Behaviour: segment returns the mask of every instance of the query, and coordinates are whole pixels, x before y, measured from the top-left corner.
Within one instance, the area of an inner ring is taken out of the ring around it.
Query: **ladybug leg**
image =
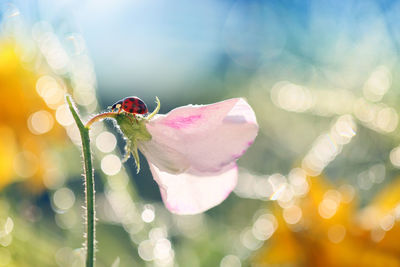
[[[132,124],[133,124],[133,118],[132,120],[131,116],[127,115],[129,116],[127,116]]]
[[[117,104],[116,107],[118,110],[117,114],[120,114],[122,110],[121,105],[122,104]]]
[[[133,118],[130,116],[131,114],[127,113],[128,115],[127,116],[132,124],[134,124],[134,119],[137,125],[139,123],[137,119],[136,114],[132,114],[132,116],[135,118]]]

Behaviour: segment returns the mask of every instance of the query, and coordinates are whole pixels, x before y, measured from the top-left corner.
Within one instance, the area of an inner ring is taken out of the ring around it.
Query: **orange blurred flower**
[[[0,102],[1,109],[0,116],[0,189],[15,181],[26,180],[27,187],[32,191],[39,191],[43,186],[43,177],[52,178],[49,172],[57,166],[49,152],[51,147],[60,140],[64,140],[64,132],[60,126],[56,123],[53,112],[39,95],[36,89],[36,86],[39,74],[26,69],[23,65],[28,64],[22,61],[17,52],[17,46],[8,41],[0,41],[0,89],[1,93]]]
[[[309,178],[310,190],[305,197],[297,199],[292,205],[284,208],[276,207],[273,212],[278,222],[278,227],[274,234],[254,256],[252,260],[254,266],[322,266],[326,267],[353,266],[400,266],[400,249],[398,245],[400,233],[399,215],[400,191],[400,181],[395,181],[377,195],[365,208],[357,209],[358,204],[354,197],[354,190],[349,184],[336,188],[331,185],[321,177]],[[300,208],[301,212],[301,219],[292,220],[293,214],[293,207]]]

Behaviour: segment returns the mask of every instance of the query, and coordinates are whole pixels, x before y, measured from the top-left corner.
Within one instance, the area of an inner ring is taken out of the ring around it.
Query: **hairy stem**
[[[91,151],[90,148],[89,127],[85,127],[80,118],[75,108],[72,103],[70,95],[65,97],[67,101],[71,112],[80,132],[82,142],[83,156],[84,159],[85,187],[86,219],[86,243],[85,241],[86,249],[86,267],[94,267],[94,255],[95,233],[95,211],[94,207],[95,205],[94,182]]]
[[[91,125],[95,122],[100,121],[107,118],[114,118],[119,114],[115,112],[106,112],[97,115],[93,117],[86,123],[85,127],[88,129],[90,129]]]

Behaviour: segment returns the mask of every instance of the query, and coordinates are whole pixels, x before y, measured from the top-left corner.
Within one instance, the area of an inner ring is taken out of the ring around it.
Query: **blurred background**
[[[186,104],[208,104],[232,97],[245,97],[255,110],[261,128],[255,143],[239,161],[240,173],[238,186],[225,202],[203,214],[192,216],[179,216],[169,213],[162,204],[157,186],[146,165],[137,175],[133,160],[121,164],[122,139],[109,122],[96,124],[91,132],[95,169],[97,216],[97,266],[217,266],[221,267],[262,266],[400,266],[400,189],[399,80],[400,2],[387,0],[343,1],[210,1],[138,1],[50,0],[2,1],[0,7],[0,266],[83,266],[83,183],[79,134],[64,103],[64,93],[72,94],[84,119],[127,96],[136,95],[143,99],[152,111],[156,95],[162,102],[161,113]]]

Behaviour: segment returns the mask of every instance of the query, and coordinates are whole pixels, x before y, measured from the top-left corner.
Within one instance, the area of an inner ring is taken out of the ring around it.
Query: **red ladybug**
[[[132,97],[127,97],[117,102],[110,107],[113,112],[117,110],[119,114],[120,113],[122,109],[123,110],[128,113],[137,114],[147,114],[148,110],[146,105],[141,99],[137,97],[131,96]]]

